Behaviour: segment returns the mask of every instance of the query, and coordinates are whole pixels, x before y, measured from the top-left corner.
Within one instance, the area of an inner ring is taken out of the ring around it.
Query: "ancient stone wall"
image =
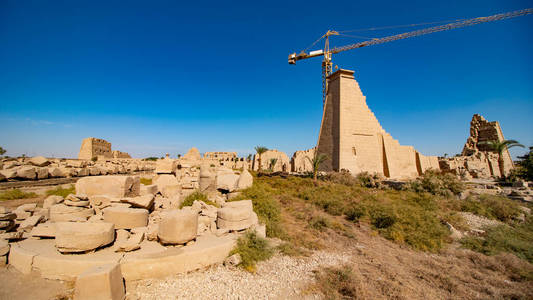
[[[289,158],[285,153],[277,150],[269,150],[261,155],[261,169],[266,170],[270,169],[271,159],[277,159],[276,164],[273,166],[272,171],[277,172],[281,171],[285,172],[289,172],[291,167]],[[253,170],[259,170],[259,163],[258,158],[260,157],[256,154],[254,156],[253,167],[252,165]]]
[[[131,157],[128,153],[116,150],[113,150],[112,153],[113,158],[131,158]]]
[[[354,72],[349,70],[339,70],[328,77],[329,87],[320,132],[318,147],[318,152],[326,154],[330,159],[321,165],[321,171],[335,171],[346,170],[354,174],[362,172],[376,173],[391,178],[414,178],[429,168],[439,169],[436,157],[429,157],[421,156],[412,146],[403,146],[382,128],[377,119],[366,103],[366,98],[361,91],[353,76]]]
[[[311,161],[313,160],[315,153],[315,148],[311,148],[311,149],[300,151],[296,151],[293,155],[291,159],[291,168],[292,172],[312,172],[313,170],[312,164]]]
[[[102,139],[99,139],[91,137],[83,140],[81,146],[79,154],[77,159],[86,159],[90,160],[94,157],[102,156],[106,158],[113,158],[113,155],[111,151],[111,143],[108,142]]]
[[[204,158],[210,158],[222,160],[229,160],[237,158],[237,153],[235,152],[205,152],[204,154]]]

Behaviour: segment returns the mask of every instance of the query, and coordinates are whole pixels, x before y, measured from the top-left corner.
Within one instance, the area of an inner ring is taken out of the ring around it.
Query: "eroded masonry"
[[[322,166],[322,171],[335,171],[346,170],[354,174],[362,172],[376,173],[389,178],[411,178],[419,175],[430,168],[439,169],[438,157],[423,155],[410,146],[402,145],[383,129],[375,116],[366,103],[366,98],[361,91],[353,75],[353,71],[341,69],[329,76],[329,87],[320,132],[317,152],[326,154],[329,158]]]

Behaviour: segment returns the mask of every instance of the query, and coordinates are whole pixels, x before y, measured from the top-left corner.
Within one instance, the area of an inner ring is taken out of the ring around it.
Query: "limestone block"
[[[59,177],[73,177],[77,175],[77,173],[75,169],[74,168],[60,167],[59,166],[60,173],[61,171],[61,176]]]
[[[140,233],[136,233],[131,235],[127,240],[120,243],[115,251],[119,252],[121,251],[128,252],[140,249],[140,245],[144,238],[144,234],[145,233],[141,232]]]
[[[36,169],[35,167],[27,166],[23,166],[18,168],[17,169],[17,177],[23,179],[32,180],[36,179],[37,173],[36,174]]]
[[[176,161],[167,157],[163,159],[161,159],[156,161],[156,166],[155,173],[160,174],[174,174],[176,170],[177,165]]]
[[[195,211],[182,209],[184,210],[173,210],[162,213],[158,231],[158,239],[164,244],[183,244],[196,238],[198,226],[198,215]]]
[[[56,234],[56,230],[55,223],[47,222],[48,223],[43,223],[36,225],[38,226],[33,227],[30,233],[31,236],[45,238],[55,238]]]
[[[50,207],[50,220],[53,222],[61,222],[70,221],[85,220],[94,214],[94,209],[90,208],[77,207],[73,206],[67,206],[63,204],[55,204]]]
[[[208,167],[204,166],[202,166],[200,172],[199,183],[199,187],[201,191],[203,191],[207,190],[211,187],[214,188],[216,178],[216,174],[210,171]]]
[[[155,195],[158,191],[158,189],[157,185],[153,184],[154,185],[141,185],[140,188],[140,194],[141,196],[151,194],[151,195]]]
[[[48,170],[47,168],[42,168],[38,167],[37,169],[36,167],[37,179],[45,179],[49,177]]]
[[[178,184],[174,185],[167,185],[163,186],[160,190],[162,195],[167,198],[171,198],[176,196],[180,196],[182,191],[182,186]]]
[[[256,214],[253,211],[250,218],[243,220],[235,221],[225,220],[221,218],[217,218],[217,226],[219,229],[236,230],[241,230],[246,229],[258,223],[258,219]]]
[[[88,199],[87,201],[76,201],[66,200],[65,199],[64,204],[69,206],[84,207],[88,207],[90,203],[89,203]]]
[[[1,174],[7,179],[13,179],[17,177],[17,170],[15,169],[3,169],[5,170],[0,170],[0,174]]]
[[[234,201],[226,202],[224,205],[224,207],[246,207],[250,209],[251,211],[253,208],[253,204],[251,200],[241,200],[239,201]]]
[[[24,231],[26,232],[30,232],[34,226],[36,226],[39,222],[43,220],[43,216],[41,215],[35,215],[26,219],[19,225],[19,229]]]
[[[30,217],[31,217],[31,212],[25,211],[21,209],[17,209],[13,211],[16,215],[16,220],[24,220]]]
[[[116,229],[131,229],[137,227],[142,227],[147,226],[148,222],[148,210],[144,209],[136,208],[114,207],[108,207],[103,210],[104,220],[106,222],[113,223]]]
[[[106,195],[112,197],[134,197],[139,195],[140,189],[138,177],[114,175],[112,176],[105,176],[85,177],[78,180],[76,184],[76,189],[77,193],[86,194],[87,196],[102,195]]]
[[[94,299],[109,300],[121,300],[125,298],[125,289],[120,264],[117,263],[113,264],[108,264],[91,268],[79,275],[76,280],[74,296],[74,300],[90,300]]]
[[[89,169],[87,168],[78,168],[80,169],[76,169],[77,173],[77,176],[82,177],[91,175],[90,174]]]
[[[45,199],[43,204],[43,208],[49,208],[53,205],[58,204],[64,201],[63,197],[55,195],[50,195],[52,196],[49,196]]]
[[[56,233],[55,244],[60,252],[82,252],[95,249],[99,247],[107,245],[113,242],[115,237],[114,224],[110,223],[86,223],[64,222],[56,223]]]
[[[47,166],[51,163],[49,160],[42,156],[35,156],[37,157],[32,157],[29,162],[33,165],[35,166],[42,167]]]
[[[233,207],[225,206],[227,207],[220,208],[217,213],[218,217],[228,221],[239,221],[249,219],[251,216],[252,210],[249,208],[245,206],[241,206]]]
[[[216,188],[222,190],[223,190],[231,192],[235,191],[237,188],[237,184],[240,176],[235,174],[231,173],[220,173],[217,175],[216,182]]]
[[[154,195],[152,194],[147,194],[147,195],[135,197],[131,197],[121,198],[121,202],[129,203],[130,204],[134,207],[139,208],[144,208],[149,210],[153,207],[154,201]]]
[[[27,212],[31,212],[35,211],[37,204],[35,203],[26,203],[28,204],[24,204],[17,207],[18,210],[26,211]]]
[[[38,216],[42,216],[44,221],[48,220],[50,215],[49,212],[49,208],[39,208],[41,209],[37,209],[34,213],[34,215]]]
[[[9,264],[17,270],[22,273],[26,275],[30,274],[32,270],[32,265],[33,259],[36,255],[34,252],[26,250],[20,247],[12,246],[9,252]]]
[[[253,184],[253,177],[246,169],[242,171],[239,177],[237,184],[237,189],[242,190],[240,189],[245,189],[251,187]]]
[[[55,167],[49,167],[48,169],[49,177],[54,177],[52,178],[58,177],[62,177],[63,175],[63,173],[59,168]]]
[[[4,256],[8,254],[10,249],[10,246],[8,242],[4,240],[0,240],[0,256]]]
[[[159,193],[163,191],[162,190],[165,186],[170,185],[179,185],[179,181],[178,180],[174,175],[168,174],[160,174],[162,175],[158,175],[153,178],[153,184],[157,185]]]

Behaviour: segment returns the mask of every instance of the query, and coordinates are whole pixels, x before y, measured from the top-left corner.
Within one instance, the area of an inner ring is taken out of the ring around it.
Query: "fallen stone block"
[[[16,218],[16,214],[11,212],[8,213],[0,214],[0,221],[2,221],[15,220]]]
[[[58,204],[64,201],[63,197],[55,195],[50,195],[52,196],[49,196],[45,199],[43,204],[43,208],[50,208],[52,205],[57,204]]]
[[[30,274],[32,270],[33,259],[36,255],[36,253],[24,249],[15,245],[10,247],[9,255],[8,259],[10,265],[20,272],[26,275]]]
[[[13,211],[16,215],[16,220],[24,220],[30,217],[32,214],[31,212],[25,211],[17,208],[17,209]]]
[[[256,214],[252,211],[251,217],[247,219],[244,220],[234,221],[227,220],[220,218],[217,219],[217,227],[221,229],[225,229],[237,231],[239,230],[243,230],[249,228],[253,225],[258,223],[258,219]]]
[[[32,216],[23,221],[19,226],[19,230],[23,230],[23,231],[27,232],[31,231],[33,227],[37,225],[42,219],[43,221],[43,216],[41,215],[35,215],[33,216]]]
[[[249,219],[251,216],[252,211],[249,207],[243,206],[239,207],[235,207],[225,206],[225,207],[218,209],[217,214],[218,218],[221,218],[228,221],[239,221]]]
[[[86,223],[64,222],[56,223],[56,233],[55,244],[60,252],[83,252],[95,249],[109,244],[113,242],[115,237],[114,224],[110,223]]]
[[[140,249],[140,245],[144,238],[144,233],[140,233],[132,234],[127,240],[119,244],[116,250],[114,251],[121,252],[121,251],[128,252],[133,251],[139,249]]]
[[[116,263],[117,264],[107,264],[89,269],[81,274],[77,277],[75,285],[74,300],[90,300],[94,299],[107,300],[123,300],[125,297],[125,290],[120,264]]]
[[[3,169],[5,170],[0,170],[0,174],[1,174],[7,179],[13,179],[17,177],[17,170],[15,169]]]
[[[222,207],[246,207],[250,209],[251,210],[253,210],[253,204],[251,200],[241,200],[239,201],[233,201],[225,202],[224,206]]]
[[[32,180],[36,179],[37,176],[36,169],[35,167],[26,166],[22,166],[17,169],[17,173],[16,177],[19,178],[28,180]]]
[[[3,240],[0,240],[0,256],[4,256],[8,254],[10,249],[10,245],[7,241]]]
[[[87,196],[102,195],[119,198],[124,197],[134,197],[139,195],[140,189],[139,177],[114,175],[112,176],[106,176],[84,177],[78,180],[76,184],[76,192],[87,195]]]
[[[83,220],[84,221],[91,216],[94,215],[94,209],[81,207],[69,206],[62,204],[55,204],[50,207],[50,220],[53,222],[63,222]]]
[[[167,198],[171,198],[180,195],[182,191],[182,187],[180,184],[176,184],[174,185],[166,185],[160,188],[160,191],[163,196]]]
[[[237,188],[237,183],[239,179],[239,175],[237,175],[232,172],[230,173],[219,173],[217,174],[216,183],[216,188],[220,190],[224,190],[230,192],[234,192]]]
[[[23,238],[23,232],[21,231],[17,231],[13,232],[8,232],[1,234],[0,235],[0,239],[8,240],[12,241],[17,240],[19,240]]]
[[[144,209],[136,208],[114,207],[108,207],[103,210],[104,221],[115,224],[115,229],[131,229],[137,227],[142,227],[147,226],[148,222],[148,210]]]
[[[42,223],[32,228],[30,232],[31,236],[43,238],[55,238],[56,234],[56,230],[55,223]]]
[[[49,160],[42,156],[35,156],[37,157],[33,157],[29,160],[30,164],[34,165],[35,166],[42,167],[47,166],[51,164],[50,160]]]
[[[253,177],[245,168],[241,173],[238,180],[237,185],[237,189],[241,190],[244,189],[251,187],[253,184]]]
[[[133,197],[121,198],[121,202],[129,203],[130,204],[134,207],[139,208],[144,208],[149,210],[153,207],[154,201],[154,195],[152,194],[148,194],[146,195],[137,197]]]
[[[158,188],[157,185],[153,184],[151,185],[141,185],[140,188],[140,195],[142,196],[147,195],[149,194],[154,195],[158,192]]]
[[[241,263],[242,260],[240,255],[241,254],[237,253],[230,256],[225,259],[223,264],[226,266],[236,266]]]
[[[45,179],[49,177],[48,170],[47,168],[38,168],[40,167],[36,168],[37,178],[38,179]]]
[[[183,244],[196,238],[198,227],[198,214],[192,210],[172,210],[161,213],[161,220],[159,224],[158,235],[159,240],[164,244]]]
[[[66,200],[65,199],[64,204],[69,206],[84,207],[88,207],[90,205],[89,201],[76,201]]]
[[[33,212],[36,208],[37,204],[35,203],[27,203],[29,204],[24,204],[17,207],[17,210],[20,210],[28,212]]]
[[[158,188],[158,191],[161,192],[164,187],[168,185],[179,185],[179,182],[175,175],[168,174],[162,174],[155,176],[152,181]]]

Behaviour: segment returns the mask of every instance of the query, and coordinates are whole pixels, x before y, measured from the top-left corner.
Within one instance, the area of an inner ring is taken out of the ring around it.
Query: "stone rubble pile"
[[[108,159],[95,161],[87,160],[63,159],[50,159],[40,156],[29,158],[4,158],[0,160],[0,181],[13,180],[34,180],[52,178],[78,177],[91,176],[121,174],[128,174],[140,171],[150,171],[155,169],[155,162],[136,159]]]

